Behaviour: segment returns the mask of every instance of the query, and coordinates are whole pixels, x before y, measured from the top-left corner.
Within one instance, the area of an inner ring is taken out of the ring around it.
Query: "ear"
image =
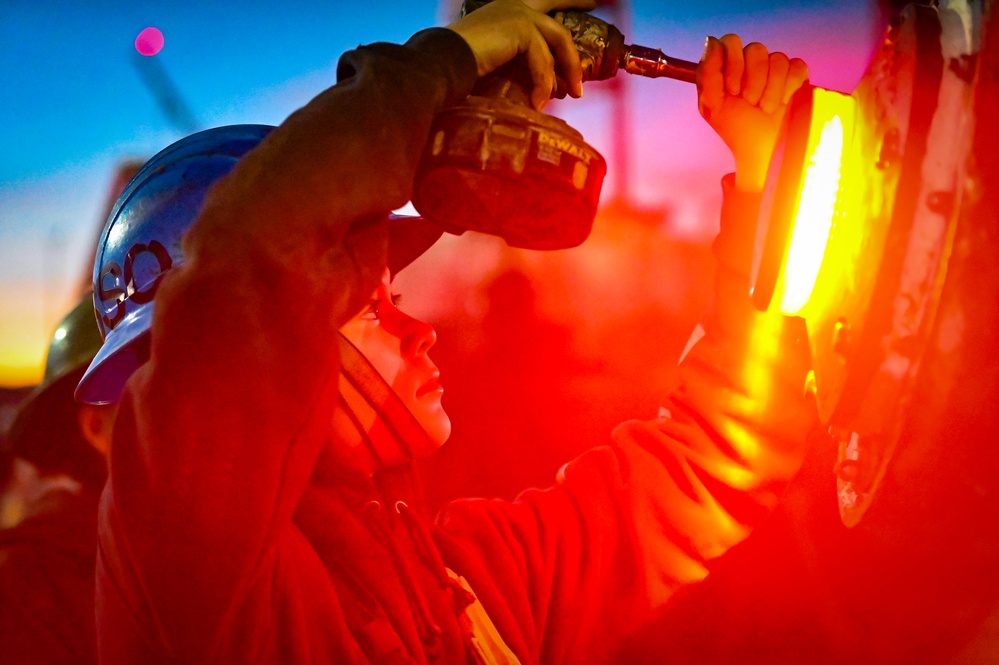
[[[85,440],[106,458],[109,450],[112,429],[117,409],[114,405],[94,405],[84,404],[77,407],[77,420],[80,432]]]

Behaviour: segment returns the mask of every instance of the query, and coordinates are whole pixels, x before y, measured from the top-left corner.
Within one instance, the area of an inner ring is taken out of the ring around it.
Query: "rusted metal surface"
[[[956,215],[945,274],[915,376],[908,389],[907,407],[897,419],[898,443],[873,502],[855,528],[844,527],[829,491],[831,469],[851,474],[861,470],[837,466],[836,445],[818,434],[803,470],[769,523],[716,565],[706,582],[678,600],[619,662],[640,663],[703,663],[707,662],[776,663],[991,663],[999,651],[999,532],[995,528],[999,515],[999,301],[999,34],[993,6],[977,2],[942,2],[945,33],[950,12],[970,17],[972,29],[964,32],[976,57],[950,56],[944,46],[944,67],[972,89],[961,101],[963,122],[951,125],[941,136],[955,149],[967,139],[965,157],[950,189],[919,175],[920,189],[913,192],[927,217]],[[901,158],[905,136],[897,142],[886,140],[880,156],[888,162]],[[951,203],[933,195],[940,191],[954,192]],[[841,432],[847,449],[855,430]],[[908,307],[888,318],[916,313]]]
[[[860,120],[854,142],[864,155],[845,187],[851,219],[841,219],[828,240],[836,256],[849,256],[848,262],[824,262],[818,278],[828,296],[828,305],[808,315],[808,331],[815,372],[815,389],[820,414],[837,444],[836,481],[839,509],[844,525],[856,526],[870,507],[900,441],[902,426],[913,403],[913,387],[934,326],[952,250],[970,145],[972,81],[966,71],[947,67],[946,61],[966,62],[976,47],[971,16],[947,7],[909,6],[893,21],[883,44],[853,96],[857,101]]]

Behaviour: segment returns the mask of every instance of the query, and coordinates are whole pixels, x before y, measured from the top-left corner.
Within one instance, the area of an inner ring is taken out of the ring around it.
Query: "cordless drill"
[[[415,181],[413,204],[419,212],[455,234],[470,229],[503,237],[510,246],[548,250],[575,247],[588,237],[597,208],[601,186],[606,172],[606,162],[599,152],[585,142],[581,134],[561,119],[534,110],[529,99],[533,84],[525,62],[517,59],[478,81],[470,96],[463,102],[442,112],[436,117]],[[697,64],[668,57],[658,50],[626,43],[619,29],[587,13],[561,10],[551,15],[569,29],[580,56],[584,81],[609,79],[620,70],[648,77],[668,77],[693,83]],[[489,0],[466,0],[461,13],[473,11]]]

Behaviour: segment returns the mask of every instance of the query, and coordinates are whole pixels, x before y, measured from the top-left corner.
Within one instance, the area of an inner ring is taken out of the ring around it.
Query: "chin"
[[[450,436],[451,430],[451,424],[446,415],[442,418],[437,418],[435,423],[429,424],[424,424],[424,428],[434,446],[438,448],[442,446],[447,441]]]
[[[431,409],[421,409],[416,415],[417,419],[436,449],[444,444],[450,436],[451,430],[451,423],[449,418],[439,403]]]
[[[441,396],[439,392],[435,392],[420,398],[412,398],[406,401],[408,408],[427,435],[434,448],[438,448],[446,442],[451,432],[451,422],[441,402]]]

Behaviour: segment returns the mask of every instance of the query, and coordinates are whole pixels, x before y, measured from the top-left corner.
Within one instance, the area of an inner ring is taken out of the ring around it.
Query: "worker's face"
[[[436,445],[441,445],[448,439],[451,429],[450,421],[442,406],[441,400],[443,389],[439,382],[439,371],[426,354],[436,341],[436,333],[431,326],[404,313],[395,306],[399,297],[392,294],[390,273],[386,269],[381,283],[376,290],[368,307],[341,328],[342,333],[371,363],[383,378],[393,389]]]

